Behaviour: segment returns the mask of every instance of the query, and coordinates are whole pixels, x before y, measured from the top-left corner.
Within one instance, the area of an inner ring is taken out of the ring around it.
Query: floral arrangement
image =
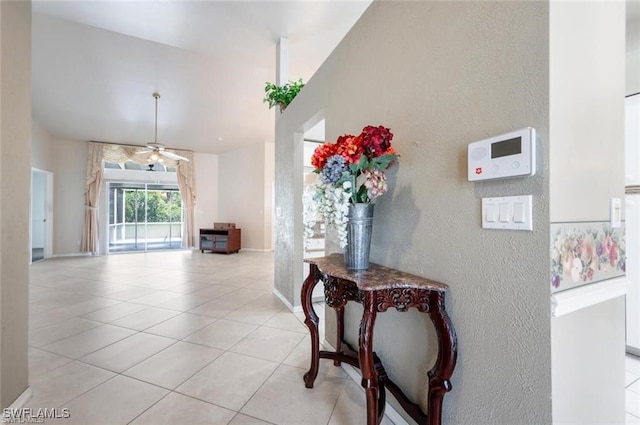
[[[576,229],[565,233],[559,230],[555,236],[552,246],[552,270],[551,283],[554,288],[559,288],[563,279],[568,278],[573,283],[593,281],[597,273],[609,273],[619,271],[624,273],[626,268],[626,260],[624,240],[620,239],[619,235],[606,226],[601,230],[591,228],[586,230]]]
[[[315,149],[311,162],[319,176],[309,191],[305,192],[304,209],[305,241],[313,235],[313,231],[318,215],[322,216],[328,224],[333,224],[337,228],[341,249],[347,245],[346,233],[347,217],[350,204],[371,202],[388,191],[387,179],[385,172],[398,157],[391,145],[393,135],[388,128],[381,126],[366,126],[358,136],[347,134],[339,137],[335,143],[327,142]]]

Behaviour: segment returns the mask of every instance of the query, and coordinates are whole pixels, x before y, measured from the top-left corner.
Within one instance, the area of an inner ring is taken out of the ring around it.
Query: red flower
[[[363,128],[361,135],[365,152],[369,158],[377,157],[383,155],[391,146],[391,140],[393,139],[393,135],[388,128],[381,126],[376,127],[372,126],[367,126]]]
[[[311,160],[312,165],[317,169],[322,169],[325,165],[328,158],[336,154],[337,148],[337,144],[327,142],[319,146],[315,149],[313,154]]]
[[[337,147],[336,154],[342,155],[345,159],[347,164],[358,163],[364,150],[362,143],[362,139],[360,135],[356,136],[350,135],[344,135],[339,137],[336,143]]]

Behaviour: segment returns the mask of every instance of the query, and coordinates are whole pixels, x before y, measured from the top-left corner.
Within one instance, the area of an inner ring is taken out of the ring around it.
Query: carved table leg
[[[313,308],[312,297],[313,289],[318,282],[317,273],[317,265],[310,263],[310,271],[308,276],[304,281],[301,292],[301,298],[302,306],[305,316],[305,323],[310,330],[311,344],[311,363],[309,371],[305,373],[304,378],[306,388],[312,388],[318,373],[319,365],[319,347],[318,316]]]
[[[450,391],[452,387],[449,379],[451,378],[457,361],[457,339],[454,327],[445,309],[445,297],[444,293],[436,292],[431,292],[429,300],[429,315],[435,327],[437,335],[439,347],[437,359],[432,369],[428,372],[429,382],[428,413],[429,421],[429,425],[440,425],[442,420],[442,408],[443,398],[446,392]]]
[[[342,353],[342,342],[344,339],[344,307],[342,306],[335,308],[336,313],[337,325],[336,347],[336,353]],[[334,360],[334,366],[341,366],[341,361],[339,360]]]
[[[364,310],[360,326],[359,345],[359,361],[362,374],[362,381],[361,383],[365,390],[366,395],[367,417],[367,425],[378,425],[379,419],[378,405],[379,397],[378,378],[375,370],[373,350],[373,333],[377,310],[375,303],[375,292],[367,290],[364,294],[363,304]]]

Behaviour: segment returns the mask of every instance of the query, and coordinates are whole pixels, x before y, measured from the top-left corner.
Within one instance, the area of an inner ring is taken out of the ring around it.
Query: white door
[[[51,256],[51,204],[52,206],[51,197],[51,181],[52,177],[51,173],[36,169],[32,169],[31,202],[31,262],[39,261]]]

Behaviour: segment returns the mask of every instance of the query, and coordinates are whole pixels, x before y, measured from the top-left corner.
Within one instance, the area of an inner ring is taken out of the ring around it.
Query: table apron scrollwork
[[[325,299],[326,305],[333,308],[340,308],[345,306],[350,301],[354,301],[362,303],[363,297],[362,291],[358,290],[357,286],[352,282],[346,281],[342,279],[324,275],[323,275]]]
[[[433,292],[425,290],[410,288],[394,288],[376,291],[376,304],[378,312],[383,312],[392,307],[399,311],[403,312],[413,307],[417,308],[420,312],[429,312],[430,306],[430,294]]]

